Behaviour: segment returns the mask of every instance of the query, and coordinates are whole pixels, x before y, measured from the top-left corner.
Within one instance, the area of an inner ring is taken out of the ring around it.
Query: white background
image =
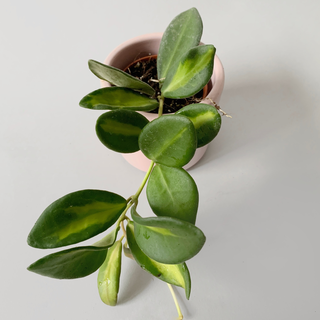
[[[194,6],[200,11],[204,25],[203,42],[214,44],[225,68],[226,82],[220,106],[234,118],[223,118],[221,131],[200,163],[189,171],[197,183],[200,193],[200,204],[197,223],[208,238],[202,251],[188,263],[192,278],[191,301],[185,301],[183,290],[176,290],[185,319],[252,320],[289,319],[320,319],[319,232],[320,176],[320,101],[319,22],[320,2],[316,0],[280,0],[258,1],[250,0],[182,1],[84,1],[2,0],[0,6],[0,66],[1,114],[0,118],[1,244],[1,299],[0,318],[25,320],[84,319],[174,319],[176,311],[167,285],[143,272],[133,261],[124,258],[118,307],[109,307],[101,303],[96,286],[96,274],[73,281],[56,280],[36,275],[26,270],[27,266],[44,255],[54,251],[33,249],[26,244],[27,235],[41,212],[54,200],[73,191],[91,188],[109,190],[128,197],[137,191],[144,174],[128,165],[121,156],[104,148],[94,134],[95,121],[102,112],[83,109],[77,105],[83,96],[99,87],[99,82],[87,68],[87,59],[102,61],[114,47],[135,36],[153,32],[162,32],[177,14]],[[140,201],[141,215],[151,215],[145,201]]]

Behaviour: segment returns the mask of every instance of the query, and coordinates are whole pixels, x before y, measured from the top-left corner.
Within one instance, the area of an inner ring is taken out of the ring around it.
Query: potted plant
[[[163,33],[153,33],[151,34],[147,34],[130,39],[120,45],[111,52],[105,60],[103,64],[112,66],[122,70],[126,70],[128,65],[133,65],[135,61],[139,61],[140,59],[157,56]],[[196,102],[205,103],[210,103],[214,102],[216,107],[219,109],[218,105],[224,86],[224,71],[220,60],[216,54],[214,60],[214,69],[211,77],[206,87],[207,89],[205,95]],[[126,161],[135,167],[146,172],[150,164],[150,161],[140,150],[133,153],[124,153],[122,154]],[[188,169],[198,162],[206,152],[208,144],[197,148],[194,156],[188,164],[184,166],[184,169]],[[153,113],[140,111],[150,122],[157,117],[157,113]],[[111,84],[98,75],[101,79],[101,87],[110,87]],[[147,82],[152,85],[154,79],[151,79]],[[89,60],[89,67],[91,63]],[[220,109],[222,113],[224,112]]]
[[[122,252],[136,261],[142,268],[161,280],[167,282],[172,291],[171,284],[184,288],[186,296],[189,300],[191,285],[190,275],[185,262],[197,254],[205,243],[205,236],[201,230],[195,226],[199,198],[197,186],[192,177],[182,167],[189,163],[198,148],[205,146],[217,135],[221,124],[221,117],[216,107],[209,104],[197,103],[185,106],[173,114],[162,116],[166,99],[184,99],[194,95],[202,89],[208,82],[212,89],[212,78],[215,49],[213,45],[199,45],[202,32],[202,21],[197,10],[193,8],[178,15],[169,25],[162,37],[157,58],[157,77],[153,79],[159,85],[157,89],[115,67],[90,60],[89,67],[94,74],[113,85],[99,89],[86,95],[80,102],[81,107],[99,110],[111,110],[99,116],[96,126],[97,136],[104,145],[115,151],[123,153],[132,153],[140,150],[151,161],[148,170],[136,193],[127,198],[108,191],[96,190],[82,190],[68,194],[57,200],[47,207],[36,222],[28,237],[28,245],[37,248],[58,248],[79,243],[108,230],[107,234],[99,241],[89,246],[80,246],[71,248],[48,255],[30,265],[27,269],[42,275],[60,279],[71,279],[84,277],[98,270],[98,289],[102,301],[109,305],[116,305],[120,278]],[[154,215],[147,218],[140,216],[138,212],[139,197],[145,186],[148,200]],[[158,108],[158,118],[151,121],[138,112],[147,112]],[[181,311],[175,299],[180,319],[182,319]]]

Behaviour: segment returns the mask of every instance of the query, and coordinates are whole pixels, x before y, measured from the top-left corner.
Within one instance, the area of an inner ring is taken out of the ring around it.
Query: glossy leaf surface
[[[221,117],[219,113],[216,108],[210,105],[204,104],[191,104],[179,110],[177,113],[178,114],[186,116],[192,121],[196,130],[197,138],[197,147],[201,147],[207,144],[213,140],[219,132],[221,125]]]
[[[153,169],[148,182],[146,191],[149,204],[153,211],[158,216],[167,216],[175,218],[195,224],[199,198],[197,187],[193,179],[184,169],[165,166],[157,164]]]
[[[96,132],[99,139],[105,146],[114,151],[124,153],[128,153],[135,152],[139,150],[138,138],[144,126],[150,122],[146,118],[138,113],[134,111],[128,110],[113,110],[115,111],[110,111],[103,114],[98,118],[96,125]]]
[[[158,107],[158,101],[150,98],[138,92],[131,89],[119,87],[110,87],[106,88],[102,88],[92,92],[85,96],[80,102],[80,106],[86,108],[90,109],[103,110],[110,110],[123,109],[141,111],[149,111],[154,109]]]
[[[141,150],[147,158],[164,165],[176,167],[181,167],[188,163],[194,155],[196,148],[196,134],[195,129],[191,121],[187,117],[176,115],[171,115],[167,116],[163,116],[156,119],[151,122],[144,127],[139,137],[139,145]]]
[[[147,94],[151,96],[155,93],[154,89],[145,82],[142,81],[117,68],[103,64],[94,60],[89,60],[88,64],[90,69],[97,77],[110,83],[116,86],[121,87],[129,88],[135,90],[140,91]]]
[[[66,250],[48,255],[37,261],[29,266],[27,270],[37,273],[41,275],[59,279],[72,279],[84,277],[96,271],[101,265],[105,259],[108,249],[109,248],[101,247],[88,246],[86,247],[79,247]]]
[[[108,251],[107,256],[104,262],[101,266],[99,270],[98,277],[98,288],[100,297],[102,301],[106,304],[111,306],[115,306],[117,302],[121,269],[121,263],[122,245],[121,241],[117,241]]]
[[[197,46],[199,43],[201,38],[203,27],[201,18],[196,8],[192,8],[184,12],[183,12],[173,19],[165,31],[162,38],[160,45],[157,62],[158,75],[158,79],[165,78],[170,70],[178,63],[183,54],[193,47]]]
[[[161,91],[164,97],[175,99],[187,98],[197,93],[207,84],[211,77],[213,72],[213,63],[216,49],[211,45],[203,45],[191,49],[182,57],[176,68],[171,68],[163,84]]]
[[[177,264],[182,263],[196,255],[201,249],[205,241],[205,237],[202,231],[190,223],[169,217],[143,218],[136,213],[135,207],[132,207],[131,214],[134,221],[134,232],[137,244],[146,255],[155,261],[166,264]]]
[[[177,264],[165,264],[157,262],[144,254],[139,247],[136,242],[134,235],[134,226],[131,221],[127,226],[127,237],[129,246],[132,254],[137,263],[146,271],[150,273],[161,280],[174,285],[184,288],[187,299],[189,299],[190,295],[191,285],[191,281],[189,271],[185,263]]]
[[[73,244],[90,238],[104,231],[114,224],[126,207],[126,200],[122,197],[116,194],[110,192],[97,190],[82,190],[67,195],[57,200],[47,207],[35,224],[28,237],[28,245],[38,248],[54,248]]]

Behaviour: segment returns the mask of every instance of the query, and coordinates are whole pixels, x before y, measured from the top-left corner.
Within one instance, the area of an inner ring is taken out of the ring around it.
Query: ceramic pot
[[[142,57],[150,55],[156,55],[158,52],[160,43],[163,33],[153,33],[136,37],[125,42],[120,45],[111,52],[105,60],[104,63],[123,70],[134,61]],[[208,87],[207,91],[208,91],[206,98],[201,102],[205,103],[209,103],[210,99],[218,104],[224,87],[224,71],[220,60],[215,54],[214,63],[214,69],[213,74],[207,85]],[[148,169],[151,161],[145,157],[141,151],[138,151],[134,153],[122,154],[126,161],[135,167],[146,172]],[[196,164],[204,155],[209,145],[206,145],[197,149],[194,156],[188,164],[183,168],[187,169]],[[158,115],[154,113],[140,112],[142,114],[150,121],[154,120]],[[101,87],[107,87],[112,86],[107,82],[101,79]]]

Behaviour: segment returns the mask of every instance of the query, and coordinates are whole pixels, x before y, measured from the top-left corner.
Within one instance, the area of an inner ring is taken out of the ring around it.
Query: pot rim
[[[125,41],[112,50],[107,57],[104,62],[105,64],[112,65],[113,62],[115,57],[118,53],[119,52],[123,50],[129,46],[140,42],[145,42],[157,39],[161,40],[163,33],[159,32],[160,33],[150,33],[134,37]]]

